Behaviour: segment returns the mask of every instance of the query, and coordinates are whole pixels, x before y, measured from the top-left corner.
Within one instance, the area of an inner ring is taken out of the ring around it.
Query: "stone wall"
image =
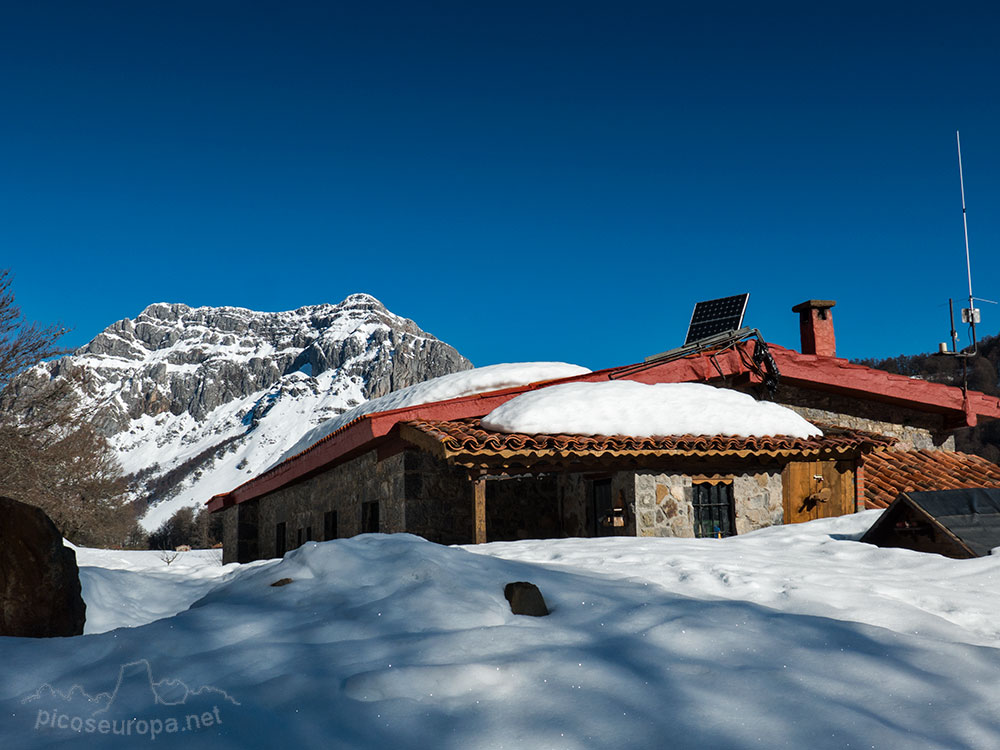
[[[951,430],[946,429],[943,416],[869,400],[850,398],[837,394],[780,385],[774,401],[789,407],[810,421],[877,433],[897,439],[895,450],[955,450],[954,437]]]
[[[223,564],[227,564],[233,562],[238,562],[237,555],[237,526],[238,506],[231,506],[219,512],[222,514],[223,534]]]
[[[223,510],[224,561],[228,562],[276,557],[278,524],[285,523],[285,551],[295,549],[301,540],[324,541],[324,513],[336,511],[339,538],[362,534],[362,510],[364,503],[378,503],[380,533],[410,532],[442,544],[466,544],[474,541],[472,484],[466,472],[419,450],[409,449],[378,462],[375,450],[260,498]],[[487,480],[487,531],[489,540],[560,537],[558,480],[553,476]],[[240,538],[239,529],[249,534],[249,526],[240,518],[254,516],[253,538]],[[254,549],[253,555],[246,555],[246,549]]]
[[[594,474],[572,473],[557,475],[556,480],[561,520],[561,537],[588,537],[598,535],[615,535],[634,536],[636,532],[636,491],[632,472],[616,472],[612,474]],[[625,527],[598,529],[595,515],[593,482],[600,479],[611,479],[610,493],[613,505],[621,497],[625,502]]]
[[[783,523],[783,489],[781,472],[763,471],[762,472],[733,477],[737,533],[742,534],[762,528]]]
[[[252,561],[260,558],[259,551],[259,502],[248,502],[237,505],[236,514],[237,523],[236,532],[236,561],[243,563]]]
[[[593,506],[590,493],[590,484],[582,474],[565,474],[559,476],[557,480],[562,523],[562,535],[568,537],[584,537],[588,535],[593,527]]]
[[[536,476],[509,478],[487,478],[486,489],[487,541],[512,541],[522,539],[554,538],[562,536],[557,480],[553,474]]]
[[[616,472],[611,478],[611,490],[612,502],[615,506],[619,498],[623,499],[625,512],[624,517],[625,527],[618,527],[612,530],[606,529],[604,531],[598,530],[598,535],[637,536],[636,501],[637,497],[636,486],[633,472]]]
[[[693,501],[693,478],[688,474],[641,471],[634,473],[637,536],[694,537]],[[757,472],[732,475],[736,528],[738,535],[783,522],[783,505],[781,472],[775,467]]]
[[[259,509],[259,503],[256,499],[248,502],[226,508],[222,511],[223,539],[223,564],[234,562],[249,562],[259,558],[258,549],[258,527],[257,520]]]
[[[634,476],[637,528],[637,536],[694,537],[694,531],[692,503],[692,480],[690,476],[679,474],[664,474],[649,472],[637,472]]]
[[[225,562],[273,558],[277,555],[276,531],[279,523],[285,523],[285,551],[295,548],[301,540],[324,541],[324,513],[337,512],[337,537],[349,537],[362,532],[363,504],[378,503],[380,532],[410,532],[442,544],[464,544],[473,542],[473,486],[466,472],[417,449],[408,449],[379,462],[375,450],[265,496],[222,511]],[[782,490],[780,468],[776,463],[749,473],[728,463],[684,463],[665,470],[628,470],[602,474],[575,473],[518,477],[486,477],[487,537],[490,542],[525,538],[586,537],[602,532],[625,535],[690,537],[694,534],[691,474],[732,478],[738,534],[782,522]],[[594,513],[594,481],[609,478],[612,502],[622,499],[626,509],[624,526],[598,530]]]
[[[401,454],[405,456],[405,531],[422,536],[428,540],[442,544],[466,544],[474,542],[472,485],[465,470],[456,468],[421,451],[408,450]]]
[[[283,488],[254,501],[259,505],[258,524],[258,557],[264,559],[277,556],[277,524],[285,523],[286,552],[298,546],[299,531],[303,540],[323,541],[324,514],[329,511],[337,512],[338,537],[353,536],[362,532],[362,507],[364,503],[379,503],[379,531],[388,533],[404,531],[404,490],[403,453],[378,462],[376,451],[371,451],[301,482]]]

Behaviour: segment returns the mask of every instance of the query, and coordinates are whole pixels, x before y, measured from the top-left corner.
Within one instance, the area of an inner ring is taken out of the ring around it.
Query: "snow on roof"
[[[804,438],[822,435],[820,430],[790,409],[770,402],[761,402],[746,394],[734,390],[693,383],[647,384],[631,381],[562,384],[522,394],[499,406],[482,419],[483,428],[505,433],[656,436],[661,435],[736,435],[750,437],[785,435]]]
[[[496,364],[444,375],[392,392],[384,396],[367,401],[319,425],[308,432],[293,446],[281,456],[277,464],[297,454],[352,421],[367,414],[375,413],[467,396],[589,373],[589,369],[577,365],[559,362],[524,362]]]

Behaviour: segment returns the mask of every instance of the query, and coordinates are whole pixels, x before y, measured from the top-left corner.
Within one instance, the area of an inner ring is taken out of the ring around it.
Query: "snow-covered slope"
[[[228,491],[269,466],[313,427],[364,401],[437,376],[470,368],[470,363],[453,348],[421,330],[414,322],[394,315],[372,296],[356,293],[337,305],[319,305],[269,314],[240,308],[193,308],[179,304],[153,304],[135,318],[118,321],[70,356],[39,366],[43,375],[78,378],[85,408],[113,443],[126,473],[138,477],[137,494],[154,502],[142,524],[152,530],[181,507],[201,503],[216,493]]]
[[[238,749],[275,748],[519,748],[545,750],[753,748],[985,750],[1000,747],[997,688],[1000,671],[1000,556],[960,561],[898,549],[880,549],[854,541],[879,516],[877,511],[721,539],[563,539],[447,548],[407,535],[370,535],[304,546],[278,560],[223,568],[196,553],[167,567],[149,554],[79,551],[88,616],[101,620],[86,636],[54,639],[0,638],[0,748],[136,747]],[[502,593],[505,582],[528,580],[538,584],[552,613],[541,618],[512,615]],[[132,716],[131,736],[114,735],[112,723]]]

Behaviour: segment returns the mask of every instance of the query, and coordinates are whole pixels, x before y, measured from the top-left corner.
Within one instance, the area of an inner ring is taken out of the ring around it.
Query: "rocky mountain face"
[[[125,471],[133,476],[135,492],[151,503],[142,525],[151,530],[182,506],[200,504],[217,492],[226,492],[265,468],[311,428],[361,402],[436,376],[471,368],[471,363],[448,345],[421,330],[413,321],[396,316],[371,296],[356,293],[337,305],[319,305],[269,314],[240,308],[192,308],[182,304],[153,304],[133,319],[119,320],[73,354],[38,366],[49,377],[72,376],[96,425],[112,440]]]

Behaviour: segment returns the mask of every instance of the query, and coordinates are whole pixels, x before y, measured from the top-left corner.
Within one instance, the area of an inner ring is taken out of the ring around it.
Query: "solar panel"
[[[686,338],[685,345],[725,332],[738,330],[741,326],[749,296],[749,292],[744,294],[700,302],[695,305]]]

